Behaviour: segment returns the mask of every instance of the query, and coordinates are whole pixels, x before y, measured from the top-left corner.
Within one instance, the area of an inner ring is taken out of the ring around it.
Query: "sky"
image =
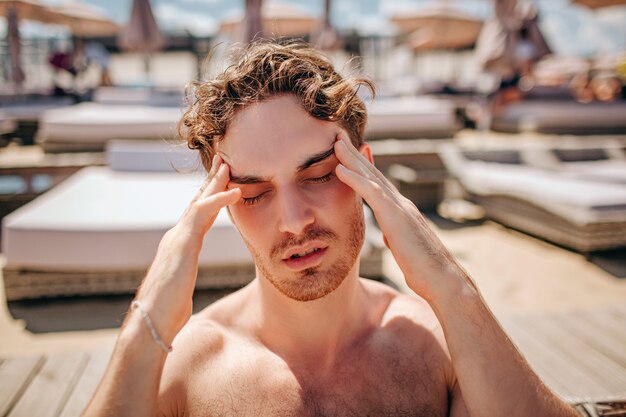
[[[619,6],[593,11],[583,6],[571,4],[570,0],[535,0],[540,12],[540,26],[551,48],[559,54],[565,55],[592,56],[609,52],[626,51],[626,6]],[[160,27],[167,32],[180,32],[187,31],[197,36],[210,36],[218,30],[220,21],[241,11],[245,0],[151,0],[152,7]],[[356,28],[360,30],[383,31],[389,27],[388,17],[420,8],[435,0],[333,0],[331,16],[334,25],[341,28]],[[122,24],[126,22],[130,13],[132,0],[79,0],[99,9],[108,17]],[[449,2],[469,13],[486,20],[492,15],[490,0],[438,0]],[[321,15],[324,0],[280,0],[284,2],[297,6],[315,15]],[[27,35],[31,33],[38,34],[42,29],[35,23],[21,30]],[[41,0],[47,3],[61,3],[69,0]]]

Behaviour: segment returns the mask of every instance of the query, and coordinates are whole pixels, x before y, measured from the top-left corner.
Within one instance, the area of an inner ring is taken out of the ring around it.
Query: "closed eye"
[[[262,198],[266,195],[268,191],[266,191],[256,196],[245,198],[247,197],[242,197],[242,203],[245,205],[253,205],[261,201]]]
[[[329,173],[325,175],[320,177],[310,178],[306,180],[306,181],[314,183],[324,183],[330,181],[332,178],[333,174],[334,173],[330,172]]]

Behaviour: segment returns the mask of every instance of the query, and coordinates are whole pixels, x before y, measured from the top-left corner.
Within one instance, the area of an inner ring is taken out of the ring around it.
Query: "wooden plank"
[[[580,396],[586,395],[583,389],[588,382],[592,380],[605,389],[605,396],[621,392],[626,385],[626,370],[617,363],[582,341],[580,336],[575,336],[575,328],[566,329],[559,324],[559,316],[549,316],[533,322],[533,327],[552,349],[568,361],[571,367],[578,369],[587,376],[587,380],[580,380]]]
[[[587,320],[591,320],[599,327],[605,329],[607,336],[615,340],[621,346],[626,346],[626,313],[620,321],[613,312],[605,309],[600,309],[596,310],[590,310],[584,313],[580,312],[575,312],[574,315],[578,317],[584,316]]]
[[[575,384],[567,384],[572,378],[564,379],[559,369],[555,368],[551,352],[539,341],[532,335],[527,333],[523,326],[521,326],[513,319],[501,320],[507,332],[522,354],[526,359],[531,367],[544,382],[555,392],[563,398],[571,397],[572,393],[575,388]],[[565,365],[566,374],[570,371]],[[564,365],[560,364],[561,368]]]
[[[87,355],[82,353],[66,353],[49,356],[26,390],[10,413],[8,417],[56,417],[64,405],[70,390],[86,365]]]
[[[29,356],[25,357],[20,357],[4,359],[0,367],[0,396],[0,416],[5,416],[11,410],[34,376],[42,365],[44,360],[42,356]]]
[[[112,351],[109,349],[93,352],[90,356],[84,371],[78,380],[74,389],[63,409],[59,417],[75,417],[81,415],[91,398],[100,381],[109,362]]]
[[[532,322],[526,323],[521,319],[508,320],[508,327],[514,340],[520,340],[520,348],[530,363],[539,365],[537,372],[551,388],[566,399],[574,397],[586,396],[593,398],[606,396],[606,388],[594,380],[590,380],[587,374],[579,368],[572,365],[571,361],[566,358],[557,350],[547,342],[545,337],[535,331],[535,323],[545,319],[537,316]]]
[[[577,337],[591,348],[596,350],[620,365],[622,368],[626,368],[626,345],[620,345],[612,336],[612,332],[606,330],[604,327],[596,325],[593,321],[589,320],[587,315],[581,315],[577,316],[569,315],[561,315],[560,320],[564,327],[571,329],[573,335]]]

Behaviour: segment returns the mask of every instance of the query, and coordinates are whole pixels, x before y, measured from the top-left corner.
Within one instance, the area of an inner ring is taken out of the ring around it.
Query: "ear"
[[[372,151],[371,147],[368,143],[364,142],[359,148],[359,152],[371,163],[374,164],[373,154]]]

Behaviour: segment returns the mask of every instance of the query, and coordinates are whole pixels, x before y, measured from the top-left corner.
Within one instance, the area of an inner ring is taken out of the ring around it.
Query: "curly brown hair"
[[[358,87],[364,86],[370,89],[371,93],[375,93],[373,82],[361,77],[345,78],[335,71],[330,61],[318,51],[301,43],[283,45],[272,42],[262,41],[252,43],[244,49],[236,61],[214,80],[203,82],[194,82],[187,88],[188,108],[178,125],[179,134],[189,148],[199,151],[204,168],[208,171],[215,152],[215,146],[224,136],[236,112],[251,104],[282,94],[294,94],[308,113],[317,119],[336,122],[347,131],[353,144],[358,147],[362,144],[367,117],[366,106],[357,95]]]

